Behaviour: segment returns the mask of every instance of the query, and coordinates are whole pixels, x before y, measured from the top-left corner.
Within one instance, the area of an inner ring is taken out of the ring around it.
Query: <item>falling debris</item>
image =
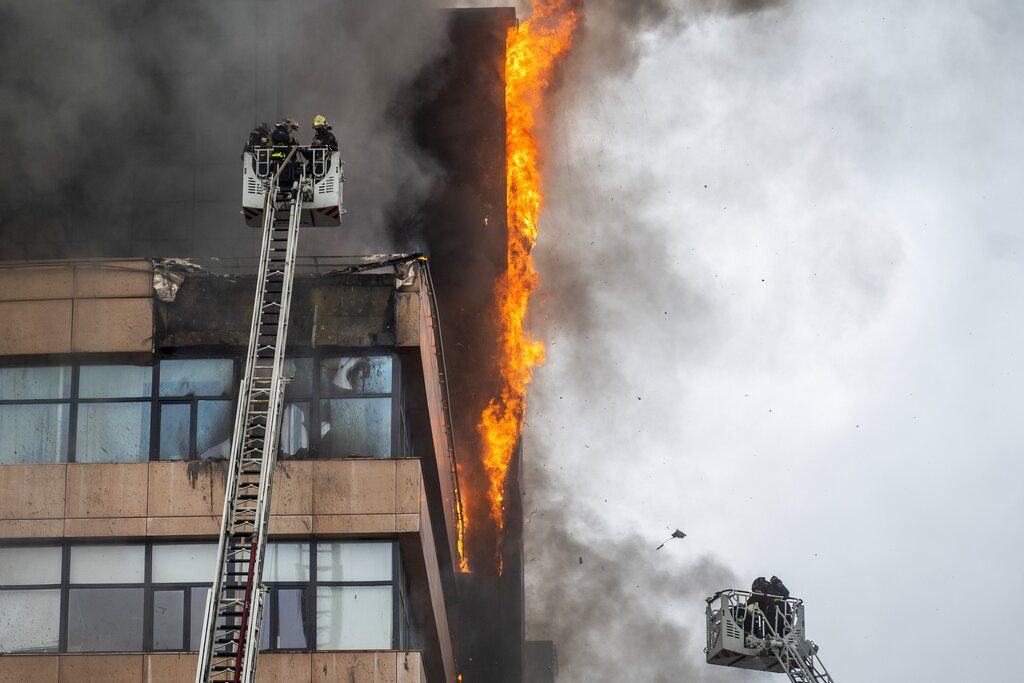
[[[686,533],[685,533],[678,529],[676,529],[672,534],[670,538],[657,547],[656,550],[659,550],[665,546],[665,544],[673,539],[682,539],[686,537]]]

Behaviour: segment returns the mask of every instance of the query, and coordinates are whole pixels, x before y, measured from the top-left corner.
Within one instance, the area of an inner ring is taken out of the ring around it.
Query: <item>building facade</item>
[[[253,280],[240,269],[217,274],[192,266],[147,260],[11,264],[0,270],[0,519],[0,682],[37,683],[190,681],[194,675],[202,612],[214,568],[229,443],[252,305]],[[357,274],[339,265],[306,264],[296,283],[289,341],[287,403],[272,505],[259,681],[454,683],[458,678],[455,636],[458,486],[437,317],[426,268],[413,262]]]

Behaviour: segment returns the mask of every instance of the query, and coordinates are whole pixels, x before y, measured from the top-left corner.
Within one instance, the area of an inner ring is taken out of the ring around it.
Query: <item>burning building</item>
[[[309,46],[331,45],[331,20],[355,22],[366,47],[375,37],[382,9],[335,10],[330,3],[314,3],[316,23],[268,21],[286,6],[272,1],[254,7],[171,9],[151,2],[113,9],[85,31],[139,29],[125,51],[139,59],[110,77],[115,89],[141,78],[163,84],[155,93],[132,93],[82,117],[107,142],[94,156],[39,152],[3,170],[0,367],[0,681],[191,681],[224,489],[227,450],[253,299],[252,255],[259,239],[238,217],[238,149],[243,132],[264,113],[307,107],[338,54]],[[500,519],[491,519],[479,423],[504,383],[496,287],[508,266],[505,75],[507,33],[517,22],[512,8],[424,13],[433,47],[408,51],[405,74],[381,99],[393,143],[415,151],[417,170],[391,173],[402,185],[385,193],[360,188],[360,175],[374,177],[373,150],[349,156],[348,224],[335,233],[311,228],[302,234],[287,357],[289,375],[265,569],[267,593],[259,672],[262,681],[520,682],[524,676],[522,509],[518,498],[519,444],[509,444]],[[333,255],[371,249],[427,253],[431,267],[402,256],[372,262]],[[74,48],[41,58],[29,71],[73,67]],[[345,146],[345,104],[334,117]],[[15,16],[30,37],[34,17]],[[361,225],[361,213],[378,223],[372,231]],[[218,68],[192,69],[212,56]],[[300,78],[298,64],[317,65]],[[415,202],[395,200],[408,189]],[[418,186],[420,170],[434,180]]]

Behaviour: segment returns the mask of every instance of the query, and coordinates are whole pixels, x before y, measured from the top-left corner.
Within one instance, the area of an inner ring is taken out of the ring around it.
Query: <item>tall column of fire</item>
[[[525,326],[529,298],[538,286],[538,275],[532,262],[531,251],[537,239],[543,200],[542,177],[539,166],[542,154],[536,136],[537,123],[545,110],[547,88],[553,71],[570,49],[581,17],[577,0],[536,0],[530,18],[507,35],[505,79],[508,246],[507,272],[498,284],[497,295],[500,332],[500,373],[502,384],[500,395],[493,397],[482,415],[478,428],[483,444],[483,460],[489,481],[487,493],[491,517],[500,538],[504,527],[504,499],[508,470],[522,430],[525,411],[525,395],[535,367],[544,360],[544,345],[531,336]],[[499,549],[498,566],[502,569]]]

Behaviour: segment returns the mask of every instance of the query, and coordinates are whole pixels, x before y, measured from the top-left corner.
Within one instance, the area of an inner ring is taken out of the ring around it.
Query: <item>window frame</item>
[[[87,404],[144,403],[149,404],[149,433],[148,450],[140,460],[114,461],[94,460],[84,461],[89,463],[112,462],[187,462],[201,459],[197,449],[199,403],[203,401],[223,401],[230,405],[229,413],[233,419],[229,429],[234,429],[233,418],[237,408],[238,390],[242,368],[240,355],[222,350],[190,349],[188,353],[175,352],[158,352],[150,354],[65,354],[46,356],[2,357],[0,363],[1,367],[41,367],[68,366],[72,372],[68,398],[57,399],[0,400],[0,405],[23,405],[36,404],[69,406],[66,459],[53,464],[79,463],[78,440],[79,406]],[[186,396],[160,396],[160,362],[166,360],[227,360],[231,362],[232,374],[229,394],[221,396],[200,395]],[[81,398],[81,367],[100,365],[130,365],[148,367],[152,376],[149,396],[90,398]],[[189,451],[186,458],[161,460],[160,455],[160,409],[163,404],[189,404]]]
[[[197,445],[199,403],[203,401],[224,401],[230,403],[229,415],[234,416],[237,410],[238,389],[244,370],[244,349],[196,347],[185,350],[165,350],[152,353],[108,353],[64,354],[0,357],[0,367],[39,367],[68,366],[71,371],[69,397],[61,399],[0,400],[0,405],[68,405],[68,436],[65,459],[52,464],[79,463],[77,436],[80,404],[149,403],[149,455],[139,460],[104,461],[100,460],[85,462],[188,462],[201,460]],[[329,347],[297,349],[287,355],[285,359],[312,360],[311,392],[307,395],[288,396],[284,404],[309,403],[309,444],[306,454],[299,456],[279,454],[281,460],[398,459],[415,455],[405,437],[406,425],[402,393],[402,369],[401,356],[394,347]],[[390,401],[390,455],[386,457],[367,455],[341,456],[323,456],[320,431],[322,401],[387,397]],[[160,396],[160,362],[167,360],[211,360],[215,359],[232,361],[231,390],[227,396]],[[320,376],[323,362],[328,359],[342,357],[373,357],[389,356],[391,364],[391,386],[389,392],[354,392],[344,395],[331,395],[320,388]],[[151,391],[149,396],[112,398],[80,398],[81,367],[97,365],[132,365],[149,367],[151,372]],[[177,459],[160,459],[161,407],[166,404],[189,404],[189,457]]]
[[[300,456],[279,454],[279,459],[284,460],[396,459],[404,457],[405,450],[400,428],[402,418],[401,405],[401,359],[395,349],[388,347],[361,347],[356,349],[348,348],[325,348],[290,354],[287,358],[293,360],[311,359],[313,363],[310,393],[286,396],[284,406],[303,402],[309,405],[308,421],[309,444],[306,455]],[[360,399],[361,398],[390,398],[390,455],[381,459],[372,455],[357,456],[326,456],[322,454],[320,429],[321,421],[321,402],[328,400]],[[354,392],[344,395],[333,395],[322,390],[320,379],[323,360],[342,357],[375,357],[385,356],[391,358],[391,386],[389,392]]]
[[[198,543],[215,545],[216,539],[173,539],[77,538],[72,540],[64,539],[5,539],[0,542],[0,548],[39,546],[60,548],[61,584],[0,584],[0,590],[59,590],[60,596],[57,650],[38,651],[38,654],[117,654],[126,652],[122,650],[88,650],[70,653],[68,647],[70,620],[70,592],[76,589],[143,589],[141,653],[193,653],[198,651],[199,643],[191,643],[192,594],[195,589],[208,589],[210,584],[190,582],[153,582],[153,549],[157,546],[189,545]],[[391,586],[391,625],[390,650],[419,647],[419,643],[412,642],[415,621],[399,540],[394,537],[305,537],[272,539],[267,543],[303,543],[309,546],[309,579],[305,581],[267,581],[270,596],[265,606],[262,629],[267,632],[271,647],[260,652],[346,652],[358,650],[318,650],[317,645],[316,596],[318,587]],[[333,543],[368,543],[388,544],[391,554],[391,579],[370,581],[320,581],[317,577],[317,545]],[[74,546],[140,546],[144,548],[144,583],[70,583],[71,551]],[[154,649],[155,592],[183,590],[182,633],[182,649]],[[278,594],[281,589],[301,589],[305,600],[304,622],[307,647],[303,649],[273,647],[280,628],[280,616],[277,608]]]

